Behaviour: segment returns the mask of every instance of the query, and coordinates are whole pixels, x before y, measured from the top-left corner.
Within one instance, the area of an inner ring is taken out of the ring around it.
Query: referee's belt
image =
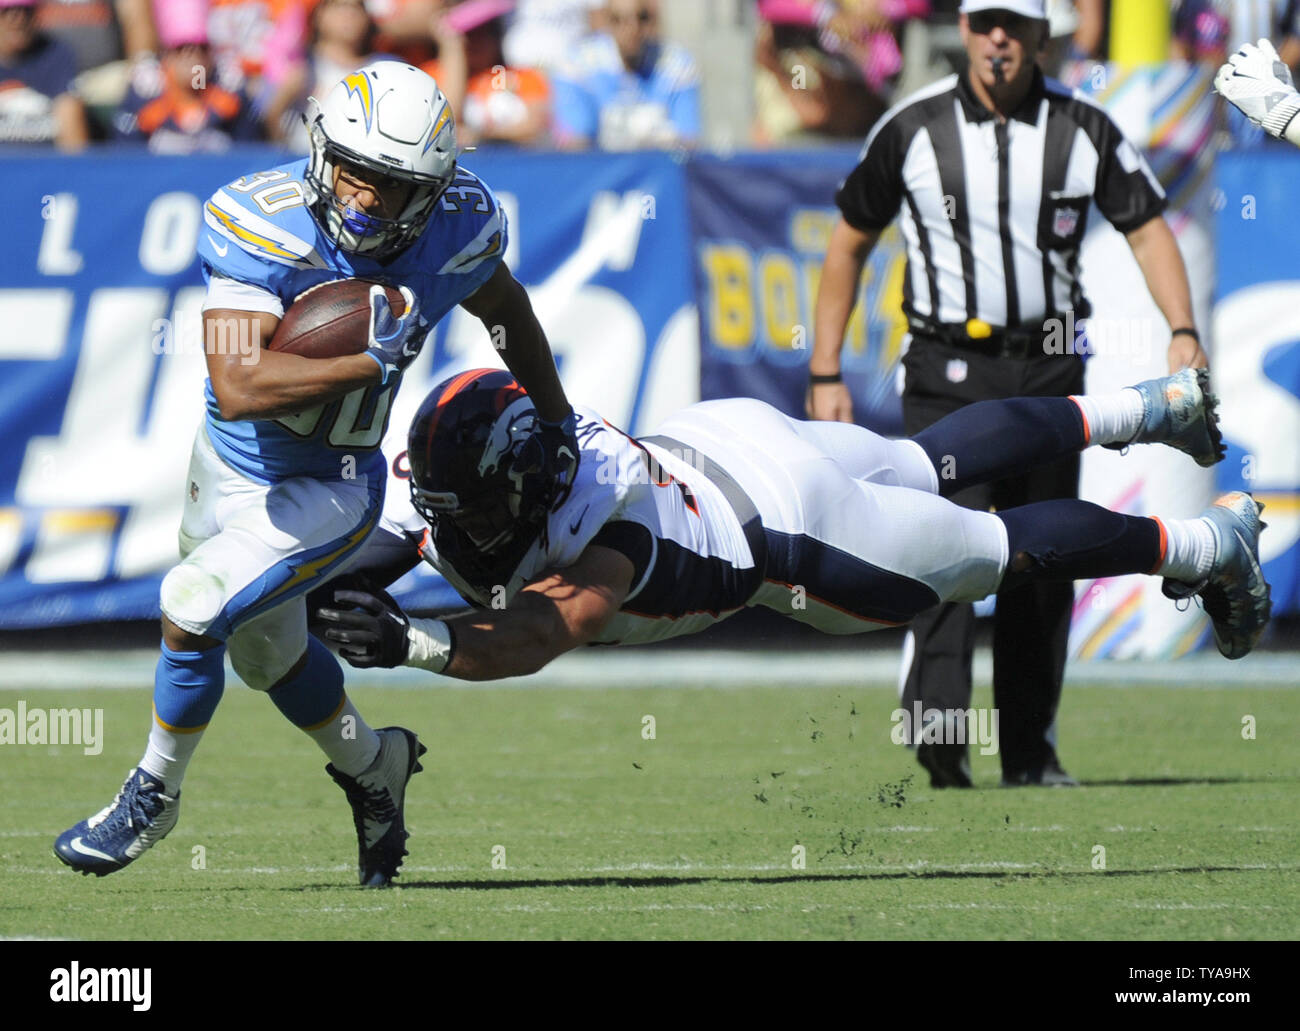
[[[1059,325],[1074,325],[1073,318],[1067,322],[1065,316],[1045,316],[1039,324],[1026,324],[1013,328],[997,327],[978,319],[971,319],[964,323],[941,323],[909,317],[909,328],[913,337],[934,339],[952,347],[992,357],[1018,359],[1054,356],[1043,347],[1048,331],[1043,324],[1055,319]],[[1063,348],[1065,354],[1075,356],[1074,347]]]

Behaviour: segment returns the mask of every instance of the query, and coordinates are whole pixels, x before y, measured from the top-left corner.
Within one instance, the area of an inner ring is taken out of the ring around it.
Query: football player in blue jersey
[[[110,874],[131,862],[176,826],[183,774],[222,695],[224,656],[247,686],[267,692],[277,708],[321,747],[354,812],[362,885],[390,884],[405,854],[404,791],[424,748],[409,729],[369,727],[346,696],[339,661],[307,632],[306,593],[352,562],[378,523],[387,471],[380,447],[393,397],[432,325],[460,303],[503,342],[502,359],[535,398],[540,424],[535,471],[561,483],[572,481],[578,461],[575,416],[563,392],[547,342],[524,290],[505,265],[507,221],[489,187],[459,163],[449,102],[429,75],[402,62],[379,60],[343,78],[309,116],[310,157],[247,176],[218,190],[207,202],[199,252],[208,289],[203,315],[207,358],[206,417],[194,443],[180,537],[182,560],[161,583],[162,639],[148,747],[112,804],[58,836],[56,856],[82,873]],[[348,276],[398,285],[406,304],[397,318],[380,286],[372,287],[369,348],[359,355],[313,359],[246,347],[271,338],[286,309],[307,289]]]

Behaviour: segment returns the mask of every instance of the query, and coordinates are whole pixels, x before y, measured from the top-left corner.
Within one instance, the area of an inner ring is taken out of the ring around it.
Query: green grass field
[[[100,706],[106,711],[103,754],[87,757],[79,747],[0,745],[0,936],[112,938],[1013,938],[1219,939],[1300,937],[1300,691],[1279,688],[1185,689],[1068,685],[1061,720],[1062,756],[1082,789],[998,789],[996,757],[974,756],[978,791],[933,791],[909,752],[889,741],[893,689],[878,687],[697,689],[385,688],[353,676],[353,696],[375,727],[399,722],[416,730],[431,749],[408,794],[409,855],[398,889],[364,892],[355,885],[356,848],[348,807],[311,742],[284,722],[265,699],[232,683],[186,780],[180,823],[171,836],[130,868],[103,879],[78,876],[54,860],[50,844],[58,832],[107,803],[140,754],[151,704],[145,690],[0,690],[0,707]],[[1257,739],[1242,740],[1245,715],[1256,717]],[[644,715],[656,717],[655,739],[641,737]],[[806,851],[805,869],[792,867],[796,844]],[[492,866],[495,845],[504,847],[504,869]],[[1094,869],[1097,845],[1104,848],[1105,870]]]

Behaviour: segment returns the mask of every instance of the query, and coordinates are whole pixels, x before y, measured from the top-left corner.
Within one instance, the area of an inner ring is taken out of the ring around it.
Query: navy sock
[[[1067,397],[1035,397],[977,402],[957,410],[911,438],[923,448],[938,474],[941,496],[948,497],[972,485],[1012,476],[1084,449],[1086,442],[1083,417],[1077,405]]]
[[[344,701],[344,675],[337,659],[318,639],[309,636],[307,650],[307,661],[297,675],[281,683],[268,693],[272,701],[283,715],[300,728],[309,729],[329,721],[338,712]]]
[[[996,512],[1007,528],[1011,565],[1019,553],[1025,553],[1032,560],[1029,569],[1012,573],[1010,564],[999,589],[1003,590],[1040,580],[1071,580],[1137,573],[1152,573],[1161,561],[1161,530],[1156,520],[1116,513],[1091,503],[1072,499],[1064,499],[1036,503]]]

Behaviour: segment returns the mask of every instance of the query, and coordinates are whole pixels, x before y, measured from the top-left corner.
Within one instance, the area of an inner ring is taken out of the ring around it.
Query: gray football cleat
[[[1209,467],[1222,460],[1226,452],[1218,425],[1217,411],[1218,399],[1209,390],[1209,374],[1207,369],[1185,369],[1174,375],[1146,381],[1134,386],[1143,399],[1145,411],[1144,426],[1130,441],[1104,446],[1114,449],[1122,449],[1134,443],[1162,443],[1191,456],[1199,466]]]
[[[1199,584],[1190,584],[1166,578],[1161,586],[1165,595],[1176,600],[1198,595],[1212,621],[1214,637],[1221,654],[1230,659],[1242,658],[1254,648],[1267,625],[1271,614],[1270,588],[1263,576],[1258,557],[1259,533],[1265,525],[1259,517],[1263,507],[1249,493],[1234,491],[1221,496],[1202,513],[1213,529],[1216,544],[1215,555],[1209,576]]]

